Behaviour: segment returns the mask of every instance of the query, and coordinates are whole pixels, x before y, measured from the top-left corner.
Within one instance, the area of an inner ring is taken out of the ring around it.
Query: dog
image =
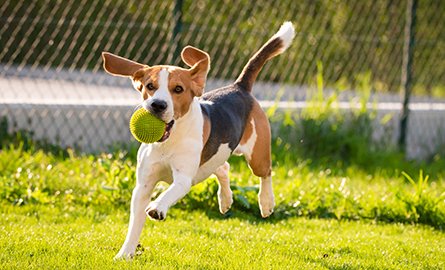
[[[141,106],[166,123],[165,133],[158,142],[151,144],[141,144],[137,156],[136,185],[132,194],[129,226],[125,242],[115,258],[131,258],[134,254],[147,216],[153,220],[165,220],[168,209],[188,193],[192,185],[198,184],[213,174],[217,177],[219,210],[223,214],[229,210],[233,202],[228,173],[230,166],[227,160],[231,154],[244,155],[254,175],[260,177],[259,203],[261,215],[264,219],[271,215],[275,206],[271,175],[271,133],[268,119],[257,101],[251,93],[253,84],[266,61],[285,51],[289,47],[294,36],[294,29],[291,22],[285,22],[281,27],[250,59],[235,82],[230,85],[203,94],[207,75],[210,68],[210,58],[208,53],[188,45],[182,50],[181,59],[191,68],[187,69],[166,65],[149,66],[132,61],[107,52],[103,52],[104,68],[109,74],[131,78],[135,90],[140,92],[143,100]],[[172,184],[156,200],[149,202],[153,189],[160,180]]]

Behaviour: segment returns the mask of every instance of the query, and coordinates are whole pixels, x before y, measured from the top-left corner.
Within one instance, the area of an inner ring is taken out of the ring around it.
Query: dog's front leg
[[[166,191],[161,194],[156,200],[150,203],[146,210],[147,215],[152,219],[159,220],[165,219],[168,209],[179,200],[185,196],[189,191],[191,187],[192,183],[192,178],[176,169],[173,169],[173,182]]]
[[[133,257],[146,219],[145,208],[148,204],[150,198],[154,187],[157,181],[155,167],[150,164],[142,157],[138,162],[136,174],[136,185],[132,194],[131,204],[130,219],[126,240],[118,253],[115,257],[115,259],[125,258],[126,259]]]
[[[130,219],[129,226],[125,242],[118,253],[115,257],[115,259],[126,258],[130,258],[134,256],[136,248],[138,244],[139,238],[145,222],[146,217],[144,209],[148,203],[151,192],[152,189],[138,184],[134,189],[132,195],[131,206]]]

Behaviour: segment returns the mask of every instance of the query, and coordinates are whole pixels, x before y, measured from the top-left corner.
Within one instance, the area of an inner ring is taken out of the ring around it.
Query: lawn
[[[394,269],[443,269],[445,265],[443,258],[445,250],[445,234],[428,226],[393,224],[375,224],[367,222],[301,218],[293,217],[281,220],[263,221],[246,214],[236,214],[229,218],[223,218],[201,211],[172,210],[168,219],[164,222],[148,222],[140,241],[139,255],[130,262],[112,260],[124,238],[128,216],[125,211],[119,210],[105,214],[98,214],[86,208],[79,207],[65,210],[43,206],[27,206],[22,208],[8,207],[3,208],[0,224],[1,229],[0,244],[1,249],[0,262],[4,269],[89,269],[140,268],[157,267],[163,269],[335,269],[367,268]]]
[[[232,210],[224,217],[218,213],[215,178],[191,188],[192,192],[171,209],[165,222],[147,222],[140,241],[139,255],[131,261],[112,261],[123,242],[127,226],[130,195],[134,180],[134,153],[116,152],[112,154],[86,155],[69,151],[39,150],[38,148],[12,144],[0,151],[0,203],[1,207],[0,264],[4,269],[98,269],[159,267],[163,269],[302,269],[352,269],[356,268],[381,269],[445,269],[445,235],[443,231],[445,220],[445,194],[444,171],[439,158],[436,163],[424,164],[400,161],[395,169],[378,165],[365,167],[354,164],[317,163],[308,159],[294,160],[290,157],[277,156],[274,167],[274,185],[277,202],[276,212],[270,219],[260,219],[256,198],[258,183],[241,158],[233,158],[231,176],[235,202]],[[164,189],[166,185],[159,185],[154,196]]]

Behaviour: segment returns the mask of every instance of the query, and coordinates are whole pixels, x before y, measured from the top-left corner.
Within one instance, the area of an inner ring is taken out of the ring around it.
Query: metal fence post
[[[180,38],[180,34],[182,30],[182,21],[183,9],[182,11],[183,5],[183,0],[176,0],[173,12],[174,24],[172,39],[172,59],[168,59],[171,61],[176,61],[178,58],[180,54],[181,46]]]
[[[409,105],[409,101],[411,93],[412,87],[412,74],[413,54],[415,43],[415,28],[416,18],[417,0],[408,0],[406,10],[405,34],[403,52],[403,60],[401,76],[401,85],[404,97],[403,96],[402,110],[400,122],[400,134],[398,144],[399,144],[399,148],[402,152],[406,152],[406,141],[408,129]]]

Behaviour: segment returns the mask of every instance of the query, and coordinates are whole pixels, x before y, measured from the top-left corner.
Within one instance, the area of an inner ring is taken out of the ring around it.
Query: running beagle
[[[151,144],[141,144],[137,157],[136,185],[132,195],[130,221],[126,239],[116,258],[133,257],[147,214],[151,219],[160,220],[165,219],[168,209],[189,192],[191,186],[201,182],[212,174],[216,175],[219,184],[218,199],[220,212],[224,214],[230,209],[233,201],[230,187],[228,158],[232,153],[244,155],[254,174],[260,178],[259,204],[262,217],[266,218],[272,214],[275,205],[271,177],[271,134],[268,120],[257,101],[251,93],[253,84],[266,61],[286,50],[294,37],[294,29],[291,22],[285,22],[276,34],[270,38],[256,54],[250,59],[238,78],[233,84],[203,94],[206,79],[210,66],[210,58],[208,54],[196,48],[189,46],[185,47],[181,54],[182,60],[191,68],[187,69],[166,65],[148,66],[106,52],[102,53],[105,71],[111,74],[130,78],[135,88],[141,93],[143,100],[141,106],[167,123],[164,135],[158,142]],[[149,202],[154,187],[160,180],[172,184],[156,200]]]

